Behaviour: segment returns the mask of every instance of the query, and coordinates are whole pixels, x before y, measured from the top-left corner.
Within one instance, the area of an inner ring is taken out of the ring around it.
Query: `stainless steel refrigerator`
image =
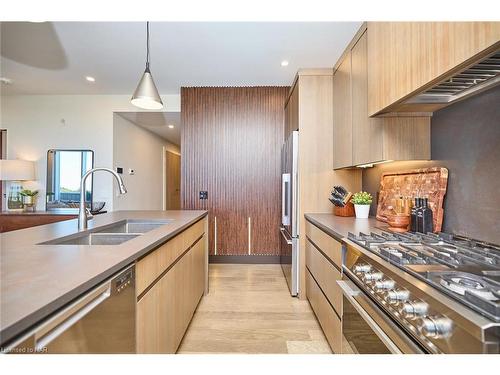
[[[299,274],[298,270],[299,264],[299,223],[298,200],[299,193],[298,178],[298,143],[299,131],[293,131],[282,147],[281,159],[282,179],[282,210],[280,231],[281,233],[280,258],[281,266],[283,271],[292,296],[296,296],[299,292],[298,288],[299,284],[298,280]]]

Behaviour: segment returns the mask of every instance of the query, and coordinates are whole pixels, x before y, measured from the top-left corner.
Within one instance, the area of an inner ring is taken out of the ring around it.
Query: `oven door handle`
[[[371,317],[356,300],[354,297],[362,293],[352,282],[344,281],[337,281],[337,283],[341,289],[344,296],[351,304],[365,321],[373,330],[379,338],[386,346],[391,353],[396,354],[402,354],[401,350],[395,344],[385,333]]]

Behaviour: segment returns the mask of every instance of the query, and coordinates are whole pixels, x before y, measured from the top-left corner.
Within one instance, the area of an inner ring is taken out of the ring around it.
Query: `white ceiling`
[[[181,112],[115,112],[120,116],[132,122],[137,125],[146,129],[158,135],[164,139],[176,145],[180,146],[181,140]],[[173,129],[169,128],[168,125],[174,125]]]
[[[362,22],[308,22],[238,23],[152,22],[151,27],[151,68],[153,76],[161,94],[178,94],[181,86],[227,86],[290,85],[298,68],[332,67],[359,27]],[[1,46],[0,75],[13,80],[11,85],[2,84],[2,94],[132,94],[145,67],[145,23],[129,22],[63,22],[23,23],[1,22]],[[96,83],[86,82],[85,76],[95,76]],[[285,59],[289,61],[289,66],[281,68],[280,63]]]

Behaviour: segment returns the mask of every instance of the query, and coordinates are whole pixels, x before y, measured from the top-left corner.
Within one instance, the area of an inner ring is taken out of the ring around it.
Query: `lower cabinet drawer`
[[[314,225],[309,222],[306,222],[306,236],[319,248],[340,268],[342,267],[342,244],[338,241],[333,238]]]
[[[306,240],[306,265],[314,277],[327,298],[336,311],[337,315],[341,317],[342,315],[342,304],[343,298],[341,289],[336,282],[338,280],[342,280],[342,273],[308,240]]]
[[[342,354],[342,328],[341,321],[338,317],[309,271],[306,269],[306,289],[307,297],[313,310],[334,353],[338,354]]]

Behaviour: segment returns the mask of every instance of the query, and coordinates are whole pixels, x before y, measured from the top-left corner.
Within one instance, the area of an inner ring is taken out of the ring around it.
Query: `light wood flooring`
[[[290,296],[280,265],[256,265],[210,264],[209,269],[209,294],[202,299],[177,353],[254,353],[274,353],[307,354],[332,353],[308,302]]]

